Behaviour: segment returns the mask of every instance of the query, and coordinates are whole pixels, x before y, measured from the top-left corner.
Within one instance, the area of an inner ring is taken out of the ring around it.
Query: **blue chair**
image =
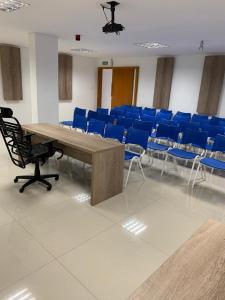
[[[105,114],[108,115],[109,109],[103,108],[97,108],[97,113],[101,114]]]
[[[89,122],[87,130],[87,133],[94,134],[102,136],[104,135],[105,126],[105,122],[99,120],[93,119],[92,118]]]
[[[152,158],[152,153],[157,152],[155,153],[160,153],[165,154],[168,149],[175,143],[178,141],[179,135],[179,127],[162,124],[158,126],[156,133],[156,137],[154,142],[150,141],[151,142],[148,142],[147,148],[150,153],[150,154]],[[167,143],[163,144],[161,143],[161,140],[163,140]]]
[[[161,110],[160,108],[160,113],[171,114],[172,114],[172,110],[170,110],[162,108]]]
[[[126,139],[125,144],[126,142],[125,161],[130,161],[130,163],[127,176],[125,183],[125,188],[127,185],[128,181],[133,162],[137,161],[141,171],[144,178],[145,180],[145,176],[143,171],[142,164],[141,160],[147,148],[147,144],[149,135],[149,131],[144,131],[132,128],[130,128],[127,133]],[[134,149],[130,150],[134,147],[135,147],[135,151]]]
[[[134,120],[133,124],[133,128],[135,129],[144,130],[142,131],[147,131],[149,132],[149,136],[151,136],[152,130],[154,126],[154,124],[152,122],[148,121]]]
[[[191,113],[187,113],[179,112],[179,111],[174,115],[173,120],[178,122],[183,121],[190,122],[191,118]]]
[[[159,126],[161,124],[172,126],[176,126],[174,127],[178,126],[178,123],[177,122],[173,120],[163,119],[159,119],[158,122]]]
[[[153,123],[153,127],[155,128],[157,123],[157,118],[154,116],[153,116],[142,114],[141,117],[142,122],[143,121],[152,122]]]
[[[159,114],[158,112],[156,116],[158,120],[163,119],[171,120],[172,116],[172,113],[159,112]]]
[[[133,119],[131,118],[119,117],[117,120],[117,125],[123,126],[125,129],[130,129],[128,128],[132,127],[133,123]]]
[[[87,117],[88,121],[92,119],[97,119],[99,114],[95,111],[91,110],[89,110],[88,113]]]
[[[225,118],[217,117],[218,116],[213,116],[210,120],[210,125],[220,126],[224,126],[225,128]]]
[[[83,108],[76,107],[74,111],[74,118],[77,114],[78,115],[85,117],[86,117],[86,109],[81,109]]]
[[[116,140],[120,142],[121,143],[123,142],[124,130],[125,130],[123,126],[108,124],[107,123],[105,130],[104,137],[110,139]]]
[[[73,126],[73,122],[77,114],[78,115],[85,117],[86,115],[86,109],[81,109],[83,108],[76,107],[74,110],[73,117],[73,121],[63,121],[60,123],[64,126],[69,126],[71,129]]]
[[[207,131],[208,133],[208,137],[212,140],[216,139],[215,138],[218,134],[223,135],[224,135],[225,131],[225,128],[221,126],[204,125],[201,126],[201,127],[202,132],[203,131]]]
[[[72,127],[75,129],[79,129],[83,131],[84,132],[86,132],[87,128],[87,119],[85,117],[78,114],[77,116],[76,114],[74,121],[73,119],[73,123]]]
[[[223,171],[225,171],[225,161],[223,161],[217,158],[218,154],[223,153],[225,153],[225,136],[220,134],[216,136],[215,141],[212,148],[212,152],[210,156],[211,157],[205,157],[203,158],[199,161],[192,187],[193,188],[196,182],[198,173],[200,173],[199,172],[201,168],[202,174],[202,178],[201,176],[200,181],[205,181],[206,179],[206,168],[209,168],[213,171],[215,169]]]
[[[100,114],[98,114],[98,115],[95,119],[102,121],[103,121],[107,124],[110,123],[114,123],[115,119],[112,115]]]
[[[192,166],[188,182],[189,185],[190,183],[195,165],[197,161],[206,151],[206,147],[207,143],[208,133],[206,132],[201,131],[197,131],[186,129],[184,132],[182,139],[179,145],[173,148],[168,149],[164,162],[164,164],[161,175],[163,175],[165,171],[166,167],[166,164],[169,156],[173,157],[176,161],[176,159],[183,160],[187,162],[189,161],[192,162]],[[182,145],[189,146],[193,148],[197,148],[198,152],[192,151],[188,151],[181,148]]]
[[[190,123],[186,123],[185,127],[183,128],[186,129],[198,131],[200,131],[201,127],[200,128],[201,124],[200,122],[192,122]]]
[[[115,118],[117,118],[125,115],[125,111],[121,109],[117,109],[115,108],[110,111],[110,115],[114,117]]]
[[[199,122],[208,120],[208,115],[194,114],[193,114],[192,118],[192,122]]]

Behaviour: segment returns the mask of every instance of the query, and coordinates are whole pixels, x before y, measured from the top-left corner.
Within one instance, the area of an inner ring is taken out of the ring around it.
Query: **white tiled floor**
[[[207,182],[196,187],[193,191],[187,188],[186,181],[189,170],[179,166],[179,174],[166,174],[161,179],[160,172],[162,162],[156,159],[152,168],[145,166],[144,170],[148,179],[144,182],[138,170],[132,171],[128,187],[124,192],[94,207],[90,206],[88,201],[82,201],[90,192],[90,175],[91,169],[86,167],[85,174],[79,162],[65,159],[56,165],[53,160],[43,168],[43,172],[49,172],[57,168],[61,176],[59,182],[53,184],[52,192],[47,192],[41,185],[34,185],[21,194],[17,191],[20,184],[14,184],[13,179],[15,175],[33,172],[33,166],[29,167],[25,170],[14,167],[1,144],[0,152],[0,299],[7,300],[11,299],[44,300],[69,300],[73,299],[82,300],[96,299],[103,300],[124,300],[186,240],[191,236],[198,227],[210,218],[225,222],[225,177],[207,174]],[[122,226],[133,220],[140,222],[145,229],[138,236],[131,227],[129,232]]]

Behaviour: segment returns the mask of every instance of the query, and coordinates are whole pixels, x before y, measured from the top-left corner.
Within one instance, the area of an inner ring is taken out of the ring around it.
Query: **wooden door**
[[[135,68],[131,67],[120,67],[118,68],[113,68],[112,85],[112,100],[111,107],[119,106],[124,104],[131,105],[133,104],[134,94],[135,71]]]

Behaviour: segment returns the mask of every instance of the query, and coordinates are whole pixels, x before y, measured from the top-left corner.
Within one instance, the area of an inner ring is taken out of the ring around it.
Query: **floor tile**
[[[0,299],[3,300],[15,299],[16,300],[23,299],[32,300],[30,299],[43,300],[69,300],[73,299],[82,300],[92,300],[96,298],[89,293],[87,289],[86,289],[71,275],[59,264],[56,262],[52,262],[39,270],[21,280],[14,285],[0,293]]]
[[[13,220],[11,216],[2,209],[0,207],[0,226],[3,225],[7,224],[11,222]]]
[[[52,254],[56,257],[60,256],[99,233],[113,225],[112,222],[89,207],[84,205],[78,205],[77,203],[70,201],[65,201],[65,202],[45,208],[38,209],[26,217],[20,220],[20,223]]]
[[[16,223],[9,223],[11,224],[4,225],[0,227],[0,271],[0,289],[5,287],[10,284],[11,284],[20,279],[24,276],[34,271],[48,263],[53,259],[36,241],[34,241],[28,233]]]
[[[125,300],[133,290],[139,286],[145,279],[165,261],[167,257],[143,241],[128,233],[118,225],[115,225],[114,227],[89,241],[83,245],[75,249],[66,255],[60,258],[60,260],[66,268],[70,271],[101,300]]]

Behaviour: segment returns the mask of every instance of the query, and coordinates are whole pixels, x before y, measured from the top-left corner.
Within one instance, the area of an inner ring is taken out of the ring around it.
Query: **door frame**
[[[100,108],[101,108],[102,102],[102,88],[103,70],[106,69],[122,69],[126,68],[134,69],[134,75],[135,73],[134,82],[134,88],[133,93],[134,91],[133,101],[132,105],[136,106],[137,102],[138,87],[139,81],[139,66],[123,66],[119,67],[98,67],[97,86],[97,107]]]

